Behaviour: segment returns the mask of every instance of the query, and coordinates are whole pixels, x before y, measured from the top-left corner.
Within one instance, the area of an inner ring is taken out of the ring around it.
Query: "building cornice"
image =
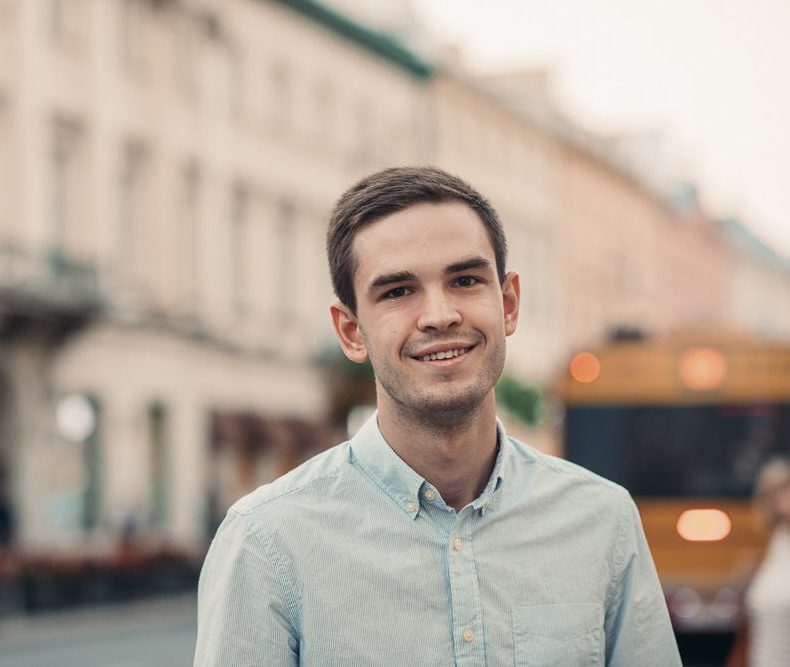
[[[419,79],[427,79],[434,73],[434,66],[411,51],[390,35],[376,31],[359,23],[322,3],[315,0],[267,0],[287,7],[299,13],[332,32],[380,57]]]

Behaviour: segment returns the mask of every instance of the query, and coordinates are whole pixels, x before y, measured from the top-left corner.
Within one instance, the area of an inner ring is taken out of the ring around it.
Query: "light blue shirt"
[[[673,667],[681,664],[661,589],[635,507],[626,490],[566,461],[544,455],[507,436],[499,424],[499,450],[491,477],[480,497],[457,513],[445,504],[439,492],[395,454],[381,435],[374,415],[352,439],[317,456],[290,473],[244,497],[230,509],[209,550],[199,583],[198,633],[195,666],[398,667],[600,665]]]

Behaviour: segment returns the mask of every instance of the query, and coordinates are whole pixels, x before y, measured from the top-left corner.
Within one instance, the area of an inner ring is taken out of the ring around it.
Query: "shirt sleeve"
[[[681,661],[662,590],[635,505],[630,497],[624,494],[613,565],[613,574],[608,597],[605,623],[606,633],[606,664],[613,667],[624,667],[658,665],[665,667],[681,667]]]
[[[231,510],[220,527],[210,547],[201,572],[198,589],[198,627],[194,667],[289,667],[298,665],[298,641],[294,626],[293,605],[289,604],[289,592],[278,560],[274,557],[271,541],[260,533],[250,534],[245,517]]]

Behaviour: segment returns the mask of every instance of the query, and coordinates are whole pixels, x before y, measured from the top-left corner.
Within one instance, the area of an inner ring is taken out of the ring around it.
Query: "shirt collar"
[[[399,505],[404,512],[415,518],[420,510],[420,492],[426,481],[393,451],[379,430],[376,411],[350,440],[351,460],[358,463],[373,481]],[[507,459],[510,455],[510,443],[502,423],[497,419],[498,450],[493,470],[488,482],[482,493],[472,504],[474,509],[485,512],[494,508],[495,496],[502,484]]]
[[[488,482],[482,493],[472,504],[473,508],[484,513],[494,508],[496,501],[496,493],[502,485],[504,474],[505,462],[511,455],[510,449],[511,445],[504,428],[503,424],[497,418],[497,441],[498,449],[493,470]]]

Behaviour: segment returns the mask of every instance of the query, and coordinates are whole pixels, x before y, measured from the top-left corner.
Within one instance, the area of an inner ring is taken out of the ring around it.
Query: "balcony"
[[[97,270],[93,265],[73,261],[58,250],[46,254],[34,254],[3,245],[0,249],[0,342],[36,335],[53,342],[61,341],[93,320],[102,309]]]

